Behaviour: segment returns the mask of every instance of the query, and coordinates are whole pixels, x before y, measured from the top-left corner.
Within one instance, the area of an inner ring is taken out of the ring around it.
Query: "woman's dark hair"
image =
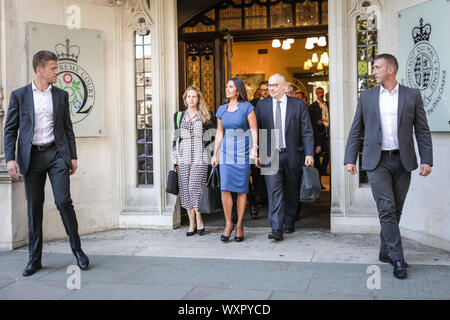
[[[238,93],[238,101],[245,102],[249,101],[248,100],[248,98],[246,88],[244,82],[239,78],[233,78],[229,80],[232,81],[237,89]]]
[[[47,62],[50,61],[58,61],[58,58],[56,54],[50,51],[44,50],[36,53],[33,58],[33,63],[32,61],[34,72],[36,73],[39,66],[43,68],[45,67]]]

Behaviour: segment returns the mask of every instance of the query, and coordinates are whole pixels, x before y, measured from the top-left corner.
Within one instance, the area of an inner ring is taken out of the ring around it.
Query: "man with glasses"
[[[261,100],[269,97],[268,81],[264,81],[260,82],[258,91],[260,92],[261,96],[257,98],[252,99],[250,102],[254,107],[256,107],[258,102]]]
[[[267,153],[270,169],[274,172],[266,172],[265,178],[268,191],[268,215],[272,231],[268,234],[268,238],[278,241],[282,241],[284,232],[292,234],[295,230],[295,221],[299,199],[299,184],[303,165],[314,166],[314,141],[313,132],[307,108],[303,101],[286,95],[285,90],[286,78],[281,74],[273,74],[269,80],[269,91],[271,98],[260,100],[256,109],[257,124],[260,130],[259,139],[260,146],[267,146],[267,151],[262,148],[262,153]],[[261,154],[257,160],[257,167],[267,167],[267,163],[262,163],[260,156],[265,154]],[[267,135],[262,134],[262,130],[266,130]],[[271,145],[274,140],[276,145]]]

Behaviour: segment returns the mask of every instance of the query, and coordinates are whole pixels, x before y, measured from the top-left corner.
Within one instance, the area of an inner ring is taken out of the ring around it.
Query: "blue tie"
[[[275,129],[279,129],[279,143],[280,149],[283,148],[285,148],[283,137],[282,123],[281,106],[280,107],[281,101],[277,101],[276,114],[275,125]]]

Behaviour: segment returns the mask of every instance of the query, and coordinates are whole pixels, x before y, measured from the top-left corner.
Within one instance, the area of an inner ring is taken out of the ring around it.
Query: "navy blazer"
[[[304,155],[314,156],[314,138],[313,131],[309,115],[308,109],[303,100],[287,96],[287,101],[285,127],[285,133],[286,147],[289,161],[296,165],[302,164]],[[275,124],[273,114],[273,98],[269,97],[258,102],[255,113],[256,114],[258,129],[267,129],[267,140],[263,143],[267,143],[267,156],[271,159],[271,143],[272,139],[271,134]],[[259,142],[261,145],[264,135],[259,134]]]
[[[21,175],[26,175],[29,169],[32,143],[34,135],[35,121],[34,101],[31,82],[29,85],[18,89],[12,92],[10,99],[5,126],[5,132],[4,137],[6,161],[16,160],[19,166]],[[72,168],[71,159],[77,159],[75,136],[70,116],[69,105],[69,97],[67,92],[54,86],[51,89],[53,104],[53,131],[56,145],[59,153],[70,169]],[[16,146],[17,136],[18,140],[17,161],[16,158]]]

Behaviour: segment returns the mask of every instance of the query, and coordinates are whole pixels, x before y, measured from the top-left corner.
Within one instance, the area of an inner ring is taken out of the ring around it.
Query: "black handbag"
[[[222,206],[220,184],[220,180],[219,175],[218,168],[217,166],[212,168],[207,184],[202,190],[202,193],[198,210],[202,213],[207,213],[209,214],[214,213],[218,213],[222,212]]]
[[[321,187],[319,172],[317,168],[303,166],[302,173],[300,191],[300,202],[313,202],[318,201],[320,197]]]
[[[168,174],[167,184],[166,188],[166,192],[167,192],[174,195],[178,195],[179,191],[178,181],[178,177],[177,172],[173,171],[175,170],[170,170]]]

